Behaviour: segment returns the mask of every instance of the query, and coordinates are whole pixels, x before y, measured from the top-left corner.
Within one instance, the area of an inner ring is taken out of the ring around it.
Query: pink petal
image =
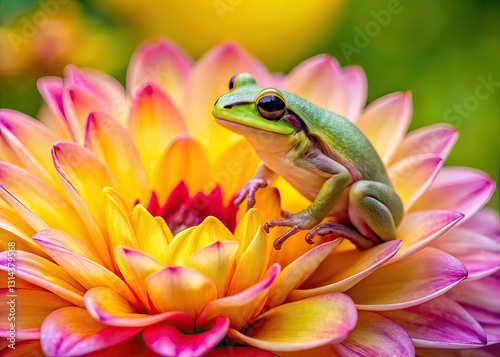
[[[416,306],[401,310],[381,312],[381,314],[393,320],[405,328],[412,338],[414,343],[417,347],[438,348],[469,348],[475,345],[484,345],[486,342],[486,337],[479,323],[462,307],[451,299],[442,296],[427,302]]]
[[[137,313],[133,307],[120,295],[113,290],[105,287],[96,287],[87,291],[84,298],[87,311],[98,321],[108,326],[127,327],[142,327],[160,323],[167,323],[178,327],[185,331],[192,331],[193,327],[193,320],[187,313],[176,311],[157,314],[151,314]]]
[[[457,259],[448,254],[433,248],[429,247],[413,254],[395,263],[384,266],[373,273],[345,293],[353,298],[358,308],[364,310],[381,311],[399,309],[413,306],[432,299],[442,294],[467,277],[467,270]]]
[[[494,274],[481,279],[473,280],[465,280],[449,292],[448,291],[447,296],[460,303],[465,306],[467,305],[472,306],[479,307],[500,317],[500,299],[497,298],[500,296],[500,277],[498,274]]]
[[[270,310],[261,315],[247,327],[243,333],[235,329],[229,329],[229,336],[240,342],[262,349],[274,351],[295,351],[314,348],[328,344],[342,342],[356,325],[357,311],[351,300],[345,294],[337,293],[328,293],[298,301],[281,305]]]
[[[443,161],[439,156],[426,154],[428,155],[413,156],[397,162],[389,168],[388,173],[395,190],[401,199],[406,210],[427,190],[438,173],[442,165]]]
[[[492,209],[484,208],[472,216],[466,221],[462,224],[462,228],[468,228],[493,239],[499,243],[500,243],[500,220],[499,213]]]
[[[344,86],[346,94],[347,110],[347,118],[355,123],[366,103],[367,95],[367,83],[366,76],[362,68],[358,66],[348,66],[343,69],[343,74]]]
[[[227,347],[222,347],[211,350],[205,357],[229,357],[233,356],[244,357],[273,357],[277,355],[268,351],[263,350],[251,347],[240,347],[232,346],[229,342]]]
[[[460,260],[465,266],[469,272],[468,279],[478,279],[492,274],[500,270],[500,244],[492,239],[474,231],[469,229],[464,229],[462,225],[461,227],[453,230],[449,232],[432,244],[432,246],[448,253]]]
[[[460,212],[446,211],[437,211],[424,211],[408,213],[404,216],[403,220],[397,229],[397,238],[403,240],[401,248],[393,259],[391,259],[390,263],[398,261],[424,248],[453,227],[464,217]]]
[[[395,162],[413,156],[417,156],[427,154],[433,154],[445,160],[455,143],[458,137],[458,131],[451,125],[441,123],[428,126],[412,131],[404,138],[397,151],[391,159],[391,162]]]
[[[187,334],[172,326],[166,325],[155,326],[146,328],[143,332],[143,337],[145,342],[151,350],[163,356],[189,357],[192,356],[201,356],[214,348],[217,344],[223,340],[229,328],[229,320],[223,316],[219,316],[212,321],[211,325],[205,326],[202,332],[198,332],[194,334]]]
[[[475,213],[489,200],[495,189],[495,184],[493,180],[485,174],[479,171],[467,168],[447,167],[442,169],[431,186],[416,202],[411,208],[411,211],[425,210],[430,208],[457,211],[463,213],[467,218]]]
[[[360,356],[381,357],[387,356],[410,357],[415,356],[414,346],[410,337],[403,327],[396,323],[376,313],[371,312],[359,311],[358,321],[356,327],[342,343],[332,346],[332,355],[338,355],[344,357],[356,357]]]
[[[465,310],[472,315],[475,320],[479,323],[483,330],[486,335],[487,343],[489,345],[496,344],[500,344],[500,313],[488,311],[479,307],[472,306],[468,305],[464,305]]]
[[[66,307],[55,311],[46,318],[41,328],[41,341],[42,347],[45,353],[51,356],[59,356],[63,357],[72,356],[76,356],[96,351],[115,345],[132,337],[141,331],[141,328],[107,327],[99,323],[90,316],[86,310],[75,307]]]
[[[411,94],[408,92],[397,92],[385,96],[376,100],[367,106],[366,110],[360,116],[356,123],[360,130],[366,135],[373,145],[384,162],[388,162],[390,158],[397,149],[405,134],[411,120],[412,112],[412,107]]]
[[[130,62],[127,73],[127,89],[130,94],[134,95],[136,90],[141,86],[149,82],[154,82],[160,85],[177,106],[180,107],[185,84],[187,82],[191,69],[191,60],[186,53],[174,43],[162,37],[158,41],[149,43],[147,42],[142,43],[135,51]]]
[[[347,109],[346,92],[344,86],[344,80],[342,71],[337,61],[328,55],[318,55],[304,61],[297,66],[287,75],[283,84],[284,89],[301,97],[323,108],[334,112],[343,116],[347,116]]]
[[[303,283],[299,288],[292,291],[287,300],[298,300],[307,297],[329,292],[343,292],[349,289],[377,269],[394,256],[400,247],[402,242],[396,239],[395,241],[385,242],[365,251],[360,251],[356,249],[330,254],[319,266],[310,278]]]

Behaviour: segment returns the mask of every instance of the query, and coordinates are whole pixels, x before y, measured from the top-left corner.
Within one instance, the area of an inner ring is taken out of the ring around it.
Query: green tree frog
[[[248,207],[255,205],[255,194],[257,190],[271,184],[278,175],[284,178],[300,193],[312,202],[310,206],[295,214],[283,211],[283,219],[267,221],[263,227],[268,233],[270,228],[278,226],[292,227],[274,242],[274,247],[279,250],[283,243],[291,236],[302,230],[313,229],[305,235],[306,241],[312,245],[315,234],[333,239],[340,237],[348,239],[359,249],[366,249],[384,241],[396,239],[396,229],[403,216],[403,206],[388,177],[384,165],[373,146],[357,127],[344,117],[319,107],[296,95],[273,88],[260,88],[251,74],[243,73],[231,78],[229,85],[230,92],[221,96],[216,102],[212,113],[218,123],[224,127],[245,137],[251,144],[262,161],[253,178],[237,193],[234,203],[239,206],[248,196]],[[333,220],[322,223],[327,216],[332,216]]]

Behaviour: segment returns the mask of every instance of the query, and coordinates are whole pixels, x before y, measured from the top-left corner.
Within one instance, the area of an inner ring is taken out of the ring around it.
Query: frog
[[[250,73],[239,73],[229,80],[229,92],[220,96],[215,102],[212,114],[219,125],[246,138],[261,161],[251,179],[235,195],[233,204],[240,206],[247,198],[247,210],[256,204],[256,192],[270,185],[280,176],[312,204],[297,213],[282,210],[280,219],[267,221],[262,227],[268,234],[273,227],[288,227],[287,231],[274,241],[274,249],[279,250],[287,239],[303,230],[310,230],[305,235],[305,241],[313,245],[315,236],[323,237],[322,241],[344,238],[350,241],[358,250],[364,250],[384,242],[396,239],[396,231],[403,217],[404,211],[402,202],[392,185],[385,166],[373,145],[357,126],[345,117],[320,107],[295,94],[272,87],[264,88],[259,87],[255,78]]]

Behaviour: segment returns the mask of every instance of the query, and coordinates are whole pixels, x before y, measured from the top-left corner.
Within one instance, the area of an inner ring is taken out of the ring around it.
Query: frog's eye
[[[273,94],[269,94],[260,98],[257,102],[257,108],[260,114],[265,118],[271,120],[276,120],[283,116],[286,110],[286,105],[284,101],[280,96]]]
[[[229,85],[229,90],[232,90],[234,88],[237,76],[238,75],[234,75],[230,78]]]

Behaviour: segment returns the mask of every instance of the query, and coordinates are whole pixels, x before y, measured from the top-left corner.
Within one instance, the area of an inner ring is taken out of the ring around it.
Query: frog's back
[[[390,185],[390,181],[387,175],[385,167],[373,146],[363,133],[351,122],[347,119],[337,114],[314,105],[300,105],[296,107],[291,107],[292,111],[301,118],[307,118],[307,135],[317,142],[323,153],[342,164],[350,171],[354,181],[363,180],[375,181],[385,183]],[[286,97],[291,96],[298,97],[290,93],[285,92]],[[301,101],[289,101],[296,103]]]

